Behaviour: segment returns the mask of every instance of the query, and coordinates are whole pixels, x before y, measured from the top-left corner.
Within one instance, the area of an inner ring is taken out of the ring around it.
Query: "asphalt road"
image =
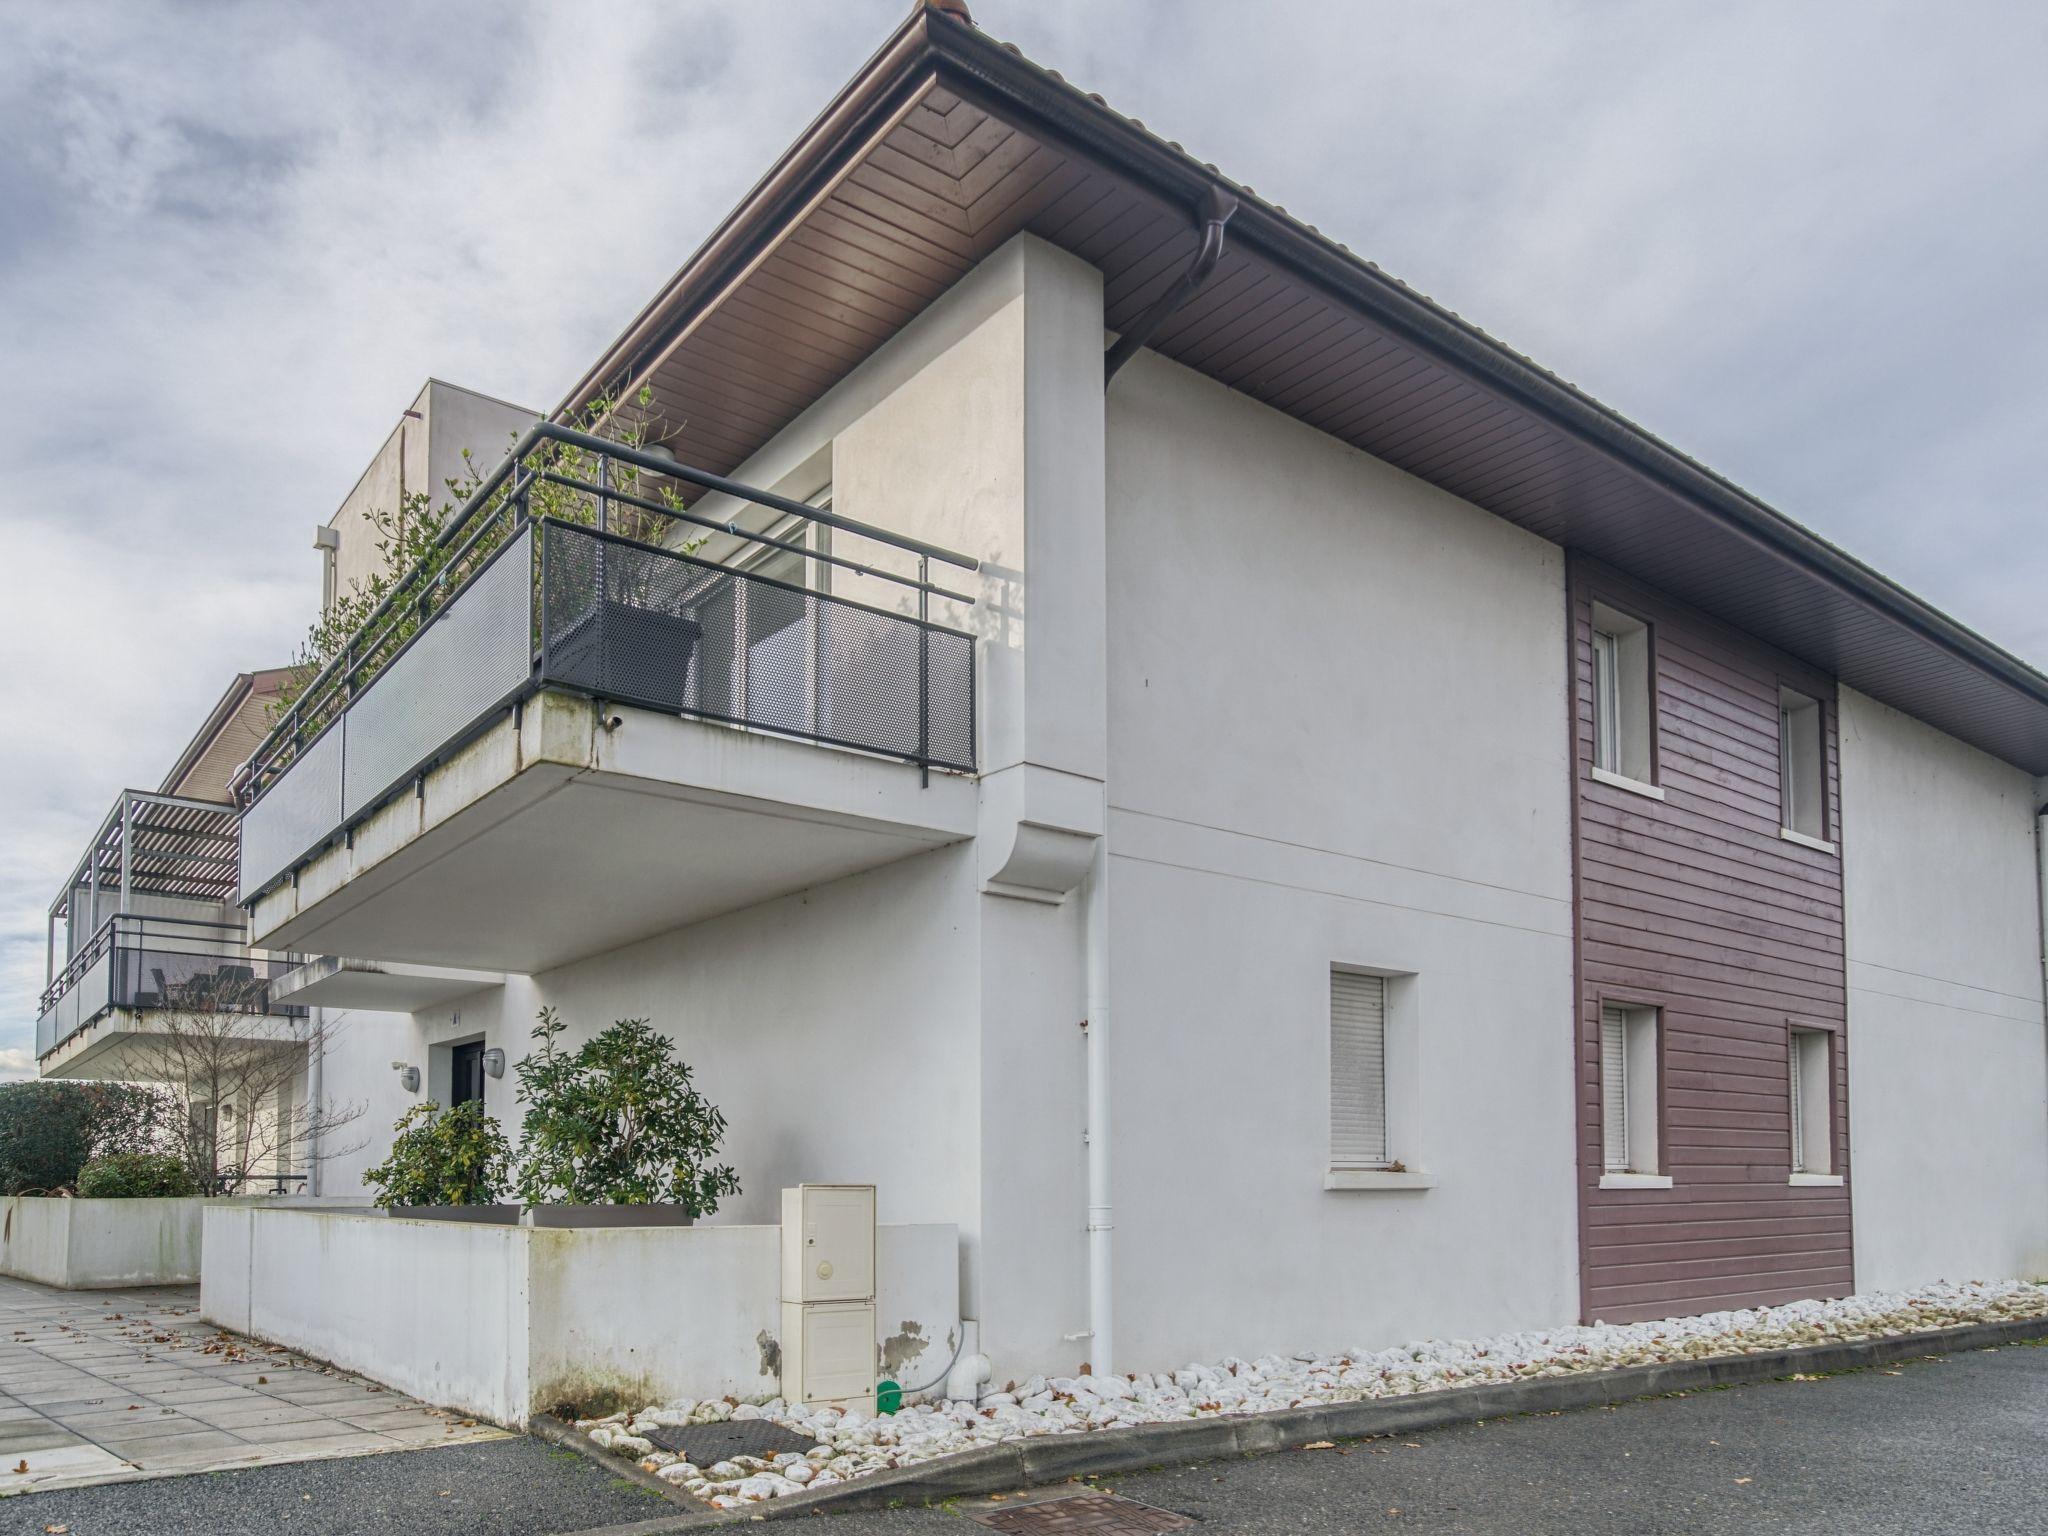
[[[1472,1536],[1728,1536],[1786,1532],[1902,1536],[2048,1531],[2048,1347],[2012,1347],[1819,1379],[1704,1392],[1599,1410],[1502,1420],[1335,1447],[1101,1479],[1099,1486],[1200,1520],[1195,1536],[1259,1533],[1341,1536],[1370,1531]],[[34,1535],[61,1524],[74,1536],[337,1536],[394,1531],[471,1536],[545,1536],[658,1519],[674,1508],[576,1456],[523,1440],[29,1495],[0,1502],[0,1533]],[[1006,1501],[962,1501],[946,1508],[795,1517],[791,1527],[821,1536],[978,1536],[970,1517],[1064,1490],[1037,1490]]]
[[[1262,1532],[1322,1536],[1402,1531],[1410,1536],[1711,1536],[1784,1532],[1895,1536],[2048,1532],[2048,1346],[2012,1348],[1826,1378],[1704,1392],[1604,1409],[1505,1420],[1301,1452],[1105,1478],[1097,1485],[1201,1521],[1191,1536]],[[963,1515],[1016,1505],[1012,1499],[996,1505],[965,1501],[949,1509],[818,1517],[801,1523],[814,1536],[980,1536]]]
[[[21,1495],[0,1501],[0,1534],[40,1536],[52,1527],[68,1527],[68,1536],[353,1536],[359,1533],[404,1533],[408,1536],[548,1536],[675,1513],[673,1504],[575,1454],[523,1437],[445,1448],[281,1465]]]

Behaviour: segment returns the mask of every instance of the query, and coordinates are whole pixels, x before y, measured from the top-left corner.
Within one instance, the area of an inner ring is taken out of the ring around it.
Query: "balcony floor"
[[[935,772],[926,788],[914,766],[784,738],[622,707],[600,714],[587,699],[549,691],[429,771],[418,794],[401,794],[364,818],[349,846],[331,845],[252,904],[252,941],[270,949],[522,973],[537,971],[965,839],[974,831],[978,787],[972,779]]]

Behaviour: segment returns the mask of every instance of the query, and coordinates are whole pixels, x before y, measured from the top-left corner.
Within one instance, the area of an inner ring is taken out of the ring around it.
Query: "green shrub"
[[[674,1056],[674,1042],[641,1019],[620,1020],[573,1052],[556,1050],[555,1040],[565,1027],[552,1009],[543,1009],[532,1035],[540,1045],[517,1066],[518,1100],[527,1107],[519,1153],[519,1191],[527,1203],[677,1204],[699,1217],[715,1212],[723,1197],[741,1192],[734,1169],[708,1161],[719,1149],[726,1123],[720,1111],[692,1087],[690,1067]]]
[[[198,1195],[198,1185],[180,1157],[165,1153],[133,1152],[112,1154],[89,1161],[78,1174],[75,1191],[80,1198],[182,1198]]]
[[[481,1101],[471,1100],[446,1110],[430,1102],[413,1107],[395,1124],[396,1135],[386,1161],[366,1171],[363,1178],[376,1189],[377,1202],[381,1207],[482,1205],[496,1203],[509,1178],[509,1147],[496,1121],[487,1114]]]
[[[117,1153],[152,1151],[170,1143],[175,1119],[173,1098],[163,1089],[139,1085],[37,1080],[0,1085],[0,1194],[34,1194],[71,1189],[89,1160]]]

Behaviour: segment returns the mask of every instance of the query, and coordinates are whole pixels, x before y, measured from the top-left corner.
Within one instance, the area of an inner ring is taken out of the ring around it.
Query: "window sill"
[[[1665,792],[1661,787],[1603,769],[1596,766],[1590,769],[1592,779],[1596,782],[1631,793],[1660,801],[1665,800]]]
[[[1411,1170],[1395,1171],[1380,1169],[1332,1168],[1326,1171],[1325,1189],[1333,1191],[1422,1191],[1434,1188],[1438,1182],[1437,1176],[1431,1173]]]
[[[1669,1189],[1674,1187],[1672,1176],[1642,1173],[1609,1172],[1602,1175],[1598,1186],[1602,1189]]]
[[[1815,838],[1794,830],[1781,827],[1780,834],[1781,839],[1816,851],[1832,855],[1837,853],[1837,844],[1831,841]]]
[[[1788,1182],[1791,1187],[1842,1187],[1845,1182],[1844,1176],[1832,1174],[1804,1173],[1791,1173]]]

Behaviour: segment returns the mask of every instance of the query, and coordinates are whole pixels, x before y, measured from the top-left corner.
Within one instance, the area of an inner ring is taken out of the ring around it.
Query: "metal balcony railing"
[[[115,1009],[203,1014],[248,1014],[298,1018],[307,1015],[304,1007],[270,1002],[269,986],[292,962],[251,953],[240,925],[199,920],[117,914],[95,931],[41,995],[36,1054],[44,1056],[89,1024]]]
[[[929,771],[974,769],[974,636],[930,619],[931,599],[971,605],[973,598],[930,581],[932,560],[974,571],[974,559],[565,427],[533,428],[444,528],[433,556],[409,574],[345,649],[303,692],[241,770],[241,900],[248,901],[538,688],[552,685],[623,704],[712,720],[901,759]],[[685,505],[679,486],[882,546],[892,553],[856,560],[842,544],[779,535]],[[706,560],[677,545],[697,529],[731,538],[732,562]],[[740,562],[778,555],[807,574],[794,581]],[[826,589],[852,584],[867,601]]]

